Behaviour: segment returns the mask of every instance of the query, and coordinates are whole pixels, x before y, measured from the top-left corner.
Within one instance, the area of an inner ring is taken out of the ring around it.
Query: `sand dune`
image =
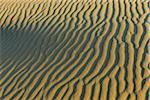
[[[125,100],[129,99],[134,100],[148,100],[149,97],[150,87],[150,29],[149,31],[150,24],[148,0],[73,0],[0,0],[0,76],[0,100],[16,100],[20,99],[31,100],[82,100],[117,100],[115,99]]]

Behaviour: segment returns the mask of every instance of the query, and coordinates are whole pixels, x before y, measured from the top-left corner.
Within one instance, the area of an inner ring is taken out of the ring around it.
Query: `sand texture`
[[[0,100],[146,100],[150,99],[150,18],[149,0],[0,0]]]

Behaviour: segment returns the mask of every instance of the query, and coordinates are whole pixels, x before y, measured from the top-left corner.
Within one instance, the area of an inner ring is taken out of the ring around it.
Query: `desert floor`
[[[150,10],[148,4],[149,0],[0,0],[0,100],[119,100],[148,100],[150,93],[150,15]]]

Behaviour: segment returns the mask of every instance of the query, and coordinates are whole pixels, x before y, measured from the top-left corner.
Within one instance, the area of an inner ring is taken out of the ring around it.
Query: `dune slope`
[[[109,100],[128,100],[126,99],[135,100],[148,100],[150,89],[150,22],[148,2],[150,0],[0,0],[0,99],[5,100],[57,100]]]

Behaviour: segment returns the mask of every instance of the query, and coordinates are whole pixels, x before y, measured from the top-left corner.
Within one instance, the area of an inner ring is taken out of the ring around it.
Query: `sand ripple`
[[[52,100],[83,100],[114,100],[118,99],[123,100],[131,99],[136,100],[148,100],[150,89],[150,47],[150,30],[148,0],[96,0],[92,1],[86,0],[0,0],[0,34],[1,38],[0,49],[1,53],[0,70],[0,99],[5,100],[16,100],[21,99],[32,100],[41,100],[45,99]]]

